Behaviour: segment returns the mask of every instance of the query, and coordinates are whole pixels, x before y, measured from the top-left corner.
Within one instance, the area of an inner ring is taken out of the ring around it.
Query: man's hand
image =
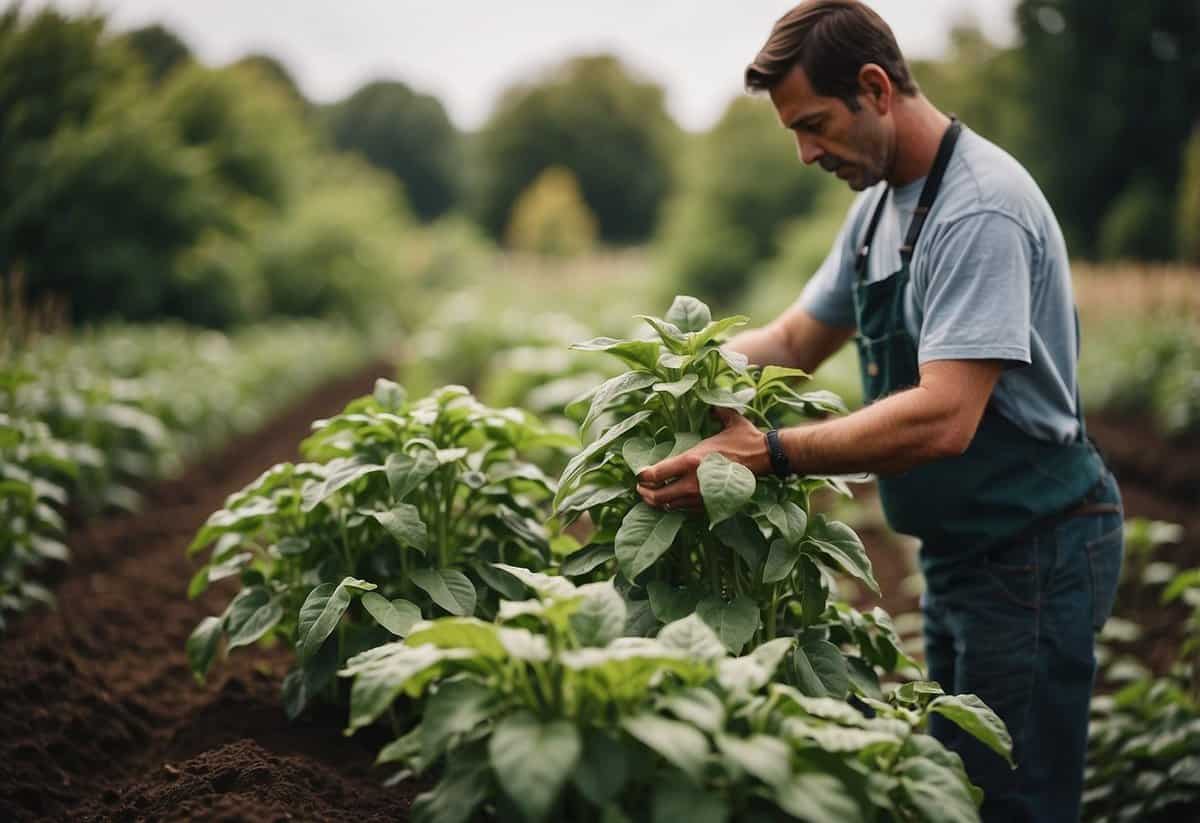
[[[744,416],[730,409],[714,407],[712,412],[724,425],[724,431],[704,440],[689,450],[644,469],[638,476],[638,493],[648,505],[667,510],[698,510],[703,507],[697,471],[702,460],[711,453],[718,452],[726,457],[747,467],[756,474],[766,474],[771,471],[770,460],[763,432]]]

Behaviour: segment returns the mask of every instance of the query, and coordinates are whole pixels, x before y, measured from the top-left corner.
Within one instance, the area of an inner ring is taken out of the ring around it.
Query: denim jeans
[[[1016,769],[942,716],[931,717],[930,733],[961,756],[971,780],[986,792],[981,812],[984,823],[1035,821],[1070,823],[1079,819],[1090,704],[1096,668],[1094,637],[1112,611],[1123,554],[1123,512],[1077,515],[1020,541],[963,562],[922,555],[921,563],[927,586],[922,605],[928,675],[951,693],[975,693],[1002,718],[1013,739]],[[1090,500],[1120,505],[1120,495],[1112,475],[1108,473]]]

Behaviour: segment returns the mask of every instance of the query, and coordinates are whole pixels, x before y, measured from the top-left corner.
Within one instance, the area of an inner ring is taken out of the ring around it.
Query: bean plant
[[[398,705],[418,705],[418,723],[380,751],[379,762],[403,765],[398,779],[433,772],[437,783],[415,801],[410,814],[416,823],[463,823],[468,820],[652,821],[917,820],[977,820],[981,792],[971,785],[960,759],[927,734],[929,715],[942,714],[1007,758],[1012,744],[1000,720],[973,695],[947,696],[935,683],[909,682],[883,700],[867,699],[860,710],[840,700],[811,697],[772,678],[797,641],[789,637],[767,641],[746,656],[733,657],[715,631],[695,614],[668,623],[652,638],[622,636],[628,618],[626,602],[609,580],[576,586],[564,579],[498,565],[536,592],[533,599],[501,602],[496,621],[448,617],[416,624],[403,642],[394,642],[353,657],[341,674],[353,679],[349,733],[389,714]]]
[[[785,415],[821,416],[845,411],[839,399],[827,391],[802,391],[793,383],[808,376],[798,369],[749,366],[743,356],[720,347],[722,337],[747,321],[741,316],[712,320],[709,308],[693,297],[677,297],[664,318],[640,316],[655,332],[651,339],[595,338],[573,348],[605,353],[620,359],[628,369],[581,397],[567,410],[578,418],[584,436],[599,432],[564,469],[555,500],[557,516],[567,525],[587,513],[594,528],[584,547],[564,560],[562,573],[577,578],[599,575],[615,567],[618,588],[626,598],[631,634],[653,634],[659,626],[696,613],[712,627],[732,654],[786,636],[801,639],[791,665],[795,679],[809,683],[814,692],[844,695],[854,681],[865,694],[878,690],[874,667],[916,666],[900,651],[894,629],[881,610],[866,616],[832,602],[836,574],[847,574],[879,593],[862,541],[849,526],[811,510],[812,494],[825,487],[847,494],[845,484],[835,478],[755,476],[750,470],[715,453],[706,457],[697,470],[706,511],[695,513],[654,509],[640,500],[635,490],[638,471],[687,449],[721,429],[712,408],[731,409],[768,428]],[[839,643],[858,643],[860,653],[843,660]]]
[[[555,484],[522,454],[556,452],[575,440],[545,431],[535,419],[520,410],[485,408],[461,386],[445,386],[411,403],[401,385],[380,379],[373,394],[351,402],[341,415],[317,422],[301,450],[310,462],[279,464],[227,500],[198,533],[189,551],[195,553],[210,547],[207,561],[196,573],[188,591],[194,598],[219,579],[240,575],[242,587],[221,615],[204,619],[187,642],[193,672],[204,677],[223,639],[228,650],[274,636],[294,645],[298,662],[284,683],[285,707],[294,717],[318,694],[336,695],[335,671],[349,656],[396,636],[404,636],[415,621],[439,615],[495,615],[499,593],[515,594],[517,582],[489,565],[500,561],[538,569],[549,563],[549,536],[542,523]]]

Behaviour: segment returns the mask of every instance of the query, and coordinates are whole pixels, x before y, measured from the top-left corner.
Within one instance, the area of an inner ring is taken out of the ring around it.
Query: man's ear
[[[893,91],[891,80],[884,69],[873,63],[868,63],[861,67],[858,76],[860,97],[880,115],[886,114],[891,110]]]

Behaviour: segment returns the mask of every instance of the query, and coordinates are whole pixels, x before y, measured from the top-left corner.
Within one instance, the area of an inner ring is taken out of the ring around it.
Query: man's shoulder
[[[953,221],[976,213],[993,213],[1005,215],[1035,234],[1047,219],[1054,219],[1050,206],[1033,177],[1019,161],[1001,147],[969,129],[965,129],[939,196],[945,207],[939,216],[939,222]]]

